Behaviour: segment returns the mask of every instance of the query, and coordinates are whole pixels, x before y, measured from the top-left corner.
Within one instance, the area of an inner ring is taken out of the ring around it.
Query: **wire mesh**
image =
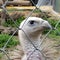
[[[39,7],[42,5],[43,2],[45,5],[46,0],[44,1],[42,0],[42,2],[39,2],[40,0],[38,2],[36,6],[35,3],[31,0],[35,7],[35,10],[34,8],[28,16],[27,16],[25,20],[26,20],[23,25],[22,28],[19,28],[19,27],[12,17],[10,16],[6,8],[6,6],[8,2],[8,0],[4,0],[6,1],[3,0],[3,2],[2,6],[1,7],[5,13],[9,16],[9,18],[13,21],[17,28],[16,27],[16,31],[14,31],[14,33],[12,35],[5,44],[3,48],[0,48],[0,51],[4,53],[2,54],[5,54],[7,56],[8,60],[11,60],[10,57],[9,58],[7,51],[6,53],[6,48],[11,39],[18,30],[22,30],[28,39],[31,43],[35,49],[34,50],[27,59],[28,60],[29,60],[29,58],[36,50],[40,52],[41,54],[42,52],[42,54],[45,59],[46,60],[46,58],[41,50],[37,49],[37,47],[35,46],[27,35],[25,31],[22,29],[24,25],[27,20],[32,14],[36,9],[40,11],[41,12],[42,12],[42,13],[44,16],[46,20],[48,18],[46,16],[40,9]],[[50,33],[53,29],[56,30],[57,30],[59,34],[60,32],[58,31],[57,26],[59,25],[60,21],[58,21],[54,28],[51,28],[49,31],[43,38],[40,45],[41,46],[45,39]],[[52,0],[50,0],[50,1],[51,1]]]

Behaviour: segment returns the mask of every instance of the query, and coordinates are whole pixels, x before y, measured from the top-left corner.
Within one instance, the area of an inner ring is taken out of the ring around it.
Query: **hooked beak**
[[[52,29],[52,26],[47,22],[49,21],[45,21],[42,23],[42,27],[48,29]]]

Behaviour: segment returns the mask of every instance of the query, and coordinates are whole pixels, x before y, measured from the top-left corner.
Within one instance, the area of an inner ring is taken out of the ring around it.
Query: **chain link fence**
[[[7,60],[11,60],[6,50],[6,48],[11,39],[18,30],[22,30],[24,32],[28,39],[34,47],[35,49],[28,58],[29,60],[29,58],[35,51],[36,50],[40,52],[40,54],[41,52],[44,58],[46,56],[43,55],[43,51],[42,53],[38,48],[37,50],[37,48],[32,42],[29,37],[28,37],[24,31],[24,30],[21,29],[23,28],[19,28],[19,27],[14,20],[9,14],[6,8],[6,6],[8,2],[8,0],[3,0],[3,2],[2,6],[0,6],[1,9],[3,9],[3,12],[8,15],[11,20],[13,21],[17,28],[16,27],[16,31],[14,31],[14,33],[12,35],[5,44],[4,47],[0,48],[0,51],[5,55],[7,55],[5,56],[9,59]],[[28,18],[29,18],[36,9],[40,11],[41,12],[42,12],[43,16],[44,14],[45,19],[47,19],[47,17],[45,15],[40,9],[39,7],[44,4],[45,4],[46,2],[47,4],[47,0],[44,1],[42,0],[40,3],[39,0],[36,6],[35,3],[31,0],[35,7],[35,10],[34,8],[28,16],[27,16],[25,20],[26,20],[23,25],[22,27],[23,27]],[[45,35],[41,41],[40,47],[41,46],[45,39],[50,33],[52,30],[55,30],[60,31],[57,29],[58,24],[59,26],[60,21],[57,21],[57,23],[54,28],[51,28],[47,34]],[[48,3],[49,2],[51,1],[48,1]],[[59,31],[58,34],[59,33],[60,33]],[[46,58],[44,59],[46,60]],[[44,3],[44,2],[45,2],[45,3]]]

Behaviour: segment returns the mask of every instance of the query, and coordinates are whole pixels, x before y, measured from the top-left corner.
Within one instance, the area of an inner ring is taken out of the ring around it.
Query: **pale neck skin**
[[[20,42],[22,46],[23,50],[25,54],[29,52],[34,50],[35,49],[31,43],[26,36],[22,31],[19,31]],[[40,34],[37,35],[37,33],[33,35],[29,35],[29,38],[32,42],[37,48],[38,49],[40,49],[40,45],[39,45],[41,42],[40,38]]]

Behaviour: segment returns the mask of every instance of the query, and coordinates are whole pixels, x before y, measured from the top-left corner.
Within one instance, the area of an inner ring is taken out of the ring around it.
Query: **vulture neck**
[[[28,35],[26,36],[24,33],[20,34],[21,36],[20,36],[21,38],[20,38],[20,42],[21,42],[22,47],[25,53],[31,52],[34,51],[35,47],[37,47],[37,49],[40,49],[40,43],[41,43],[40,34],[38,35],[37,34],[34,34],[34,35]],[[35,45],[35,47],[32,45],[32,43]],[[29,36],[27,37],[27,36]],[[31,43],[31,42],[33,42]]]

